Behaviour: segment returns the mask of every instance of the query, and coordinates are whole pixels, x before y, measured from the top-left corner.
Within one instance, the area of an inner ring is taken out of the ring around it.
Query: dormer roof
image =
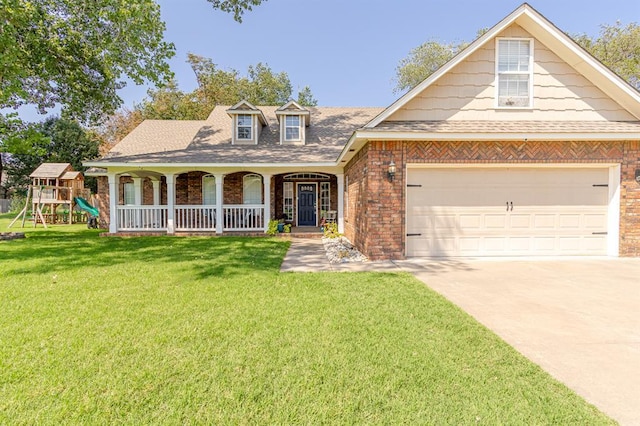
[[[260,121],[262,125],[267,125],[267,121],[262,111],[258,108],[246,100],[242,100],[233,106],[227,109],[226,111],[229,116],[232,117],[239,114],[243,114],[256,115]]]
[[[306,108],[300,105],[296,101],[291,100],[284,105],[278,108],[275,112],[278,121],[280,121],[280,117],[284,115],[301,115],[307,117],[305,121],[305,125],[309,127],[310,121],[310,111]]]

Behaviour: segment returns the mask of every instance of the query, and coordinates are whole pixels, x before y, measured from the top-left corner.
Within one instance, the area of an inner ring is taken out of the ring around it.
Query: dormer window
[[[286,115],[285,118],[285,141],[299,141],[301,133],[300,129],[300,125],[301,121],[300,116],[296,115]]]
[[[243,145],[258,145],[263,127],[267,125],[267,121],[262,111],[246,101],[242,101],[226,110],[227,114],[231,117],[232,123],[231,143]]]
[[[288,143],[297,144],[304,144],[306,136],[306,127],[308,127],[310,123],[310,111],[294,101],[290,101],[276,110],[275,113],[278,119],[280,128],[280,144]]]
[[[529,39],[497,38],[496,67],[497,106],[508,108],[532,108],[533,60],[533,40]]]
[[[252,120],[252,115],[246,114],[238,114],[237,117],[237,140],[252,140],[252,129],[253,125]]]

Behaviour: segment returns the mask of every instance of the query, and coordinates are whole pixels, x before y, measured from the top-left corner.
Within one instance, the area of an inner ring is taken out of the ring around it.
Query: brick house
[[[328,211],[335,211],[340,231],[371,259],[435,256],[589,255],[640,256],[640,93],[600,63],[531,7],[523,4],[419,85],[386,108],[304,108],[294,102],[281,106],[254,106],[245,101],[231,107],[217,106],[206,121],[145,121],[101,160],[86,164],[98,168],[102,221],[110,233],[162,231],[170,234],[185,231],[231,232],[265,230],[269,218],[282,216],[296,227],[315,226]]]

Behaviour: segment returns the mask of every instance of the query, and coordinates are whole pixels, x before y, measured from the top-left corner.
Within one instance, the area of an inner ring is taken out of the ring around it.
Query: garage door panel
[[[584,214],[584,228],[591,230],[598,230],[605,229],[607,225],[607,217],[606,213],[601,213],[597,214]]]
[[[534,225],[535,229],[547,230],[556,228],[556,214],[539,214],[534,217]]]
[[[506,219],[506,214],[488,214],[484,215],[484,223],[486,229],[503,229],[506,225],[507,220]]]
[[[510,229],[530,229],[532,226],[532,214],[509,214],[509,225]]]
[[[608,221],[608,189],[594,184],[608,183],[608,168],[580,169],[543,168],[539,169],[475,169],[464,169],[408,169],[408,183],[422,186],[407,188],[407,233],[415,236],[407,236],[407,256],[470,256],[606,254],[607,239],[605,234]]]
[[[581,214],[559,214],[559,225],[560,229],[580,229],[581,223]]]

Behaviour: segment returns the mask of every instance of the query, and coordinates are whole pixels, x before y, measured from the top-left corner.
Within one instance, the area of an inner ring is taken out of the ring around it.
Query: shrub
[[[279,220],[273,219],[269,221],[268,227],[266,232],[267,234],[272,236],[277,234],[278,230],[278,228]]]
[[[341,236],[341,235],[338,231],[338,227],[337,223],[326,223],[324,226],[324,237],[329,238],[337,238]]]

